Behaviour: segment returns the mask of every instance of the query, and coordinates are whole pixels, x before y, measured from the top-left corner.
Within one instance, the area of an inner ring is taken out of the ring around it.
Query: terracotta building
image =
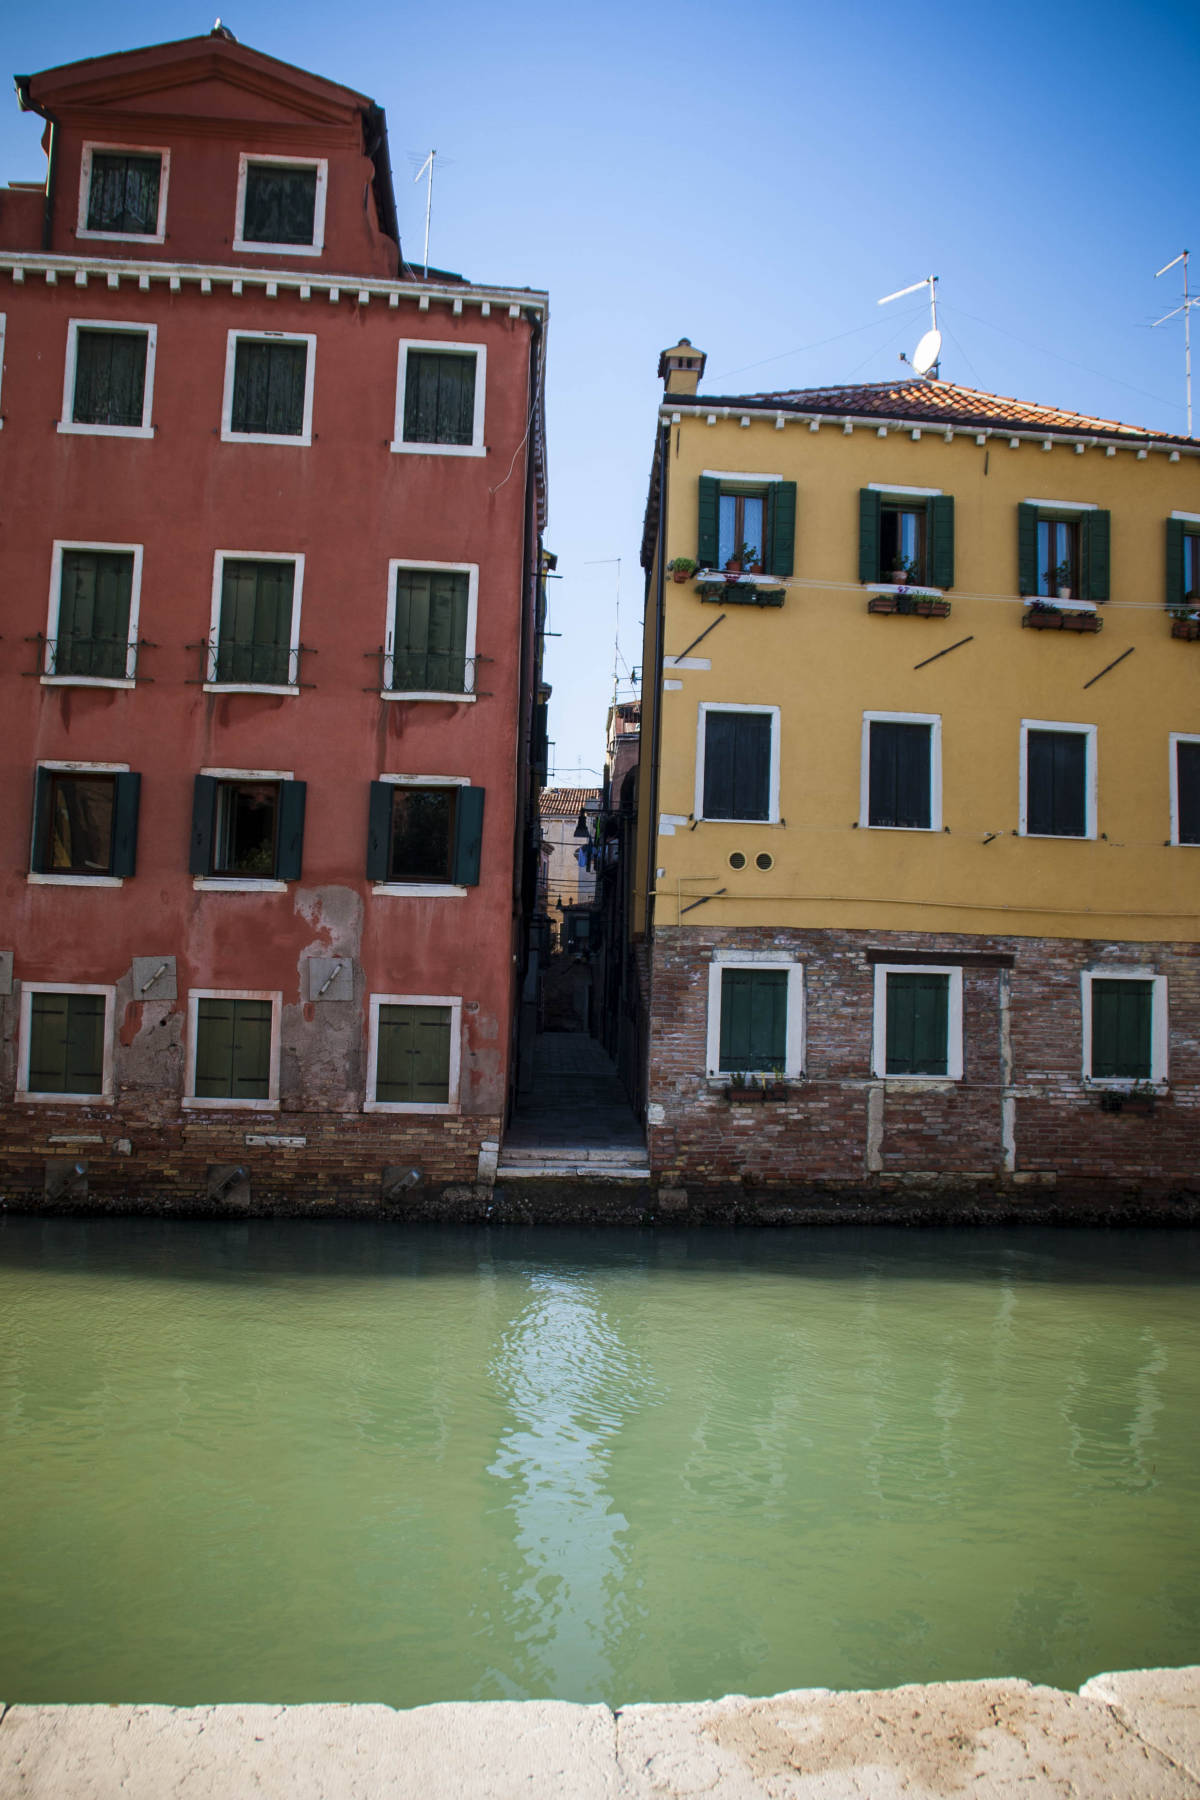
[[[46,184],[0,192],[0,328],[4,328],[0,547],[5,605],[0,1001],[3,1192],[95,1205],[161,1196],[187,1206],[327,1202],[367,1206],[489,1174],[503,1126],[536,868],[536,794],[529,757],[539,662],[540,537],[544,516],[542,362],[547,296],[409,268],[399,246],[383,111],[368,97],[244,47],[222,30],[17,78],[20,105],[45,119]]]
[[[663,382],[644,540],[647,593],[638,831],[631,937],[649,1035],[645,1098],[651,1166],[661,1183],[696,1191],[730,1181],[818,1198],[941,1206],[972,1196],[999,1208],[1144,1202],[1195,1212],[1200,1121],[1200,442],[929,380],[738,396],[701,394],[704,354],[684,340],[660,358]]]

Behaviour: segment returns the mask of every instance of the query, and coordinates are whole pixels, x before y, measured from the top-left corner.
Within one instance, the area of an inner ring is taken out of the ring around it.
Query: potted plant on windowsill
[[[1200,596],[1190,596],[1186,605],[1171,607],[1172,636],[1188,641],[1200,641]]]
[[[693,559],[685,556],[672,559],[667,565],[667,569],[675,582],[681,583],[685,582],[696,574],[699,564]]]
[[[887,578],[891,584],[902,587],[915,582],[918,578],[918,565],[915,559],[896,558]]]
[[[1149,1081],[1138,1081],[1126,1089],[1110,1090],[1101,1095],[1100,1110],[1110,1113],[1126,1113],[1143,1116],[1154,1116],[1159,1095],[1153,1083]]]
[[[725,1091],[726,1099],[729,1104],[761,1103],[763,1092],[754,1076],[743,1071],[732,1071],[730,1077],[729,1084]]]
[[[758,548],[744,542],[725,563],[725,570],[728,578],[736,579],[743,574],[761,574],[763,566]]]
[[[1071,564],[1065,560],[1058,564],[1051,573],[1051,583],[1054,587],[1057,598],[1068,599],[1072,598],[1071,571]]]

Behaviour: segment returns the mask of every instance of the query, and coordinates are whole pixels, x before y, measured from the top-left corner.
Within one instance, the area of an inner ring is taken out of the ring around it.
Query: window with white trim
[[[455,697],[473,693],[475,686],[475,639],[479,572],[477,564],[423,563],[393,558],[389,563],[389,590],[383,673],[384,693],[427,698]]]
[[[366,1111],[451,1114],[459,1109],[461,1053],[461,996],[370,995]]]
[[[1168,1062],[1167,980],[1146,968],[1123,969],[1108,967],[1084,971],[1082,978],[1083,1046],[1083,1077],[1090,1083],[1123,1087],[1140,1082],[1166,1082]]]
[[[135,677],[143,546],[55,541],[53,551],[43,680],[105,686],[131,686]]]
[[[737,1074],[775,1075],[780,1078],[799,1078],[804,1067],[804,966],[801,962],[767,953],[716,950],[709,971],[706,1060],[708,1077],[717,1078]]]
[[[51,983],[25,983],[21,991],[16,1099],[78,1103],[113,1101],[113,1025],[115,986]]]
[[[261,156],[242,153],[239,158],[235,237],[231,248],[243,252],[316,255],[323,251],[328,173],[328,160]]]
[[[940,831],[942,822],[941,716],[866,711],[863,715],[860,790],[860,827]]]
[[[962,1001],[962,969],[958,966],[883,963],[875,965],[874,990],[873,1068],[875,1077],[960,1080],[963,1072]]]
[[[698,819],[777,823],[779,818],[780,748],[779,744],[780,708],[714,703],[700,703],[698,728],[695,815]]]
[[[1171,733],[1169,774],[1170,788],[1171,841],[1173,845],[1200,845],[1200,735]]]
[[[128,322],[90,320],[69,321],[60,432],[79,434],[148,438],[153,435],[151,422],[157,326]]]
[[[1018,565],[1019,593],[1027,597],[1093,603],[1107,601],[1110,589],[1110,513],[1090,503],[1035,498],[1018,504]]]
[[[370,784],[366,873],[378,891],[420,894],[457,894],[480,882],[485,790],[453,778],[388,776]]]
[[[197,886],[242,891],[277,888],[301,877],[307,783],[271,771],[204,771],[194,778],[189,868]]]
[[[1020,807],[1019,830],[1021,835],[1094,839],[1097,834],[1097,789],[1096,758],[1097,728],[1093,725],[1031,720],[1021,723],[1020,768]]]
[[[300,625],[305,557],[301,554],[224,551],[215,552],[206,687],[299,692]]]
[[[457,455],[483,455],[486,376],[486,346],[433,340],[401,340],[398,349],[398,368],[394,436],[391,448],[394,452]]]
[[[82,150],[77,236],[85,238],[164,243],[170,156],[168,148],[85,143]]]
[[[927,584],[941,590],[954,586],[954,499],[939,490],[869,485],[859,491],[859,579],[865,584]]]
[[[283,999],[279,992],[265,991],[200,989],[189,992],[184,1108],[278,1110],[279,1096],[280,1032]]]
[[[36,768],[30,860],[30,881],[39,883],[118,885],[135,871],[141,776],[124,765],[91,766],[80,764],[42,763]]]
[[[228,331],[221,433],[223,442],[276,443],[311,447],[316,334]]]

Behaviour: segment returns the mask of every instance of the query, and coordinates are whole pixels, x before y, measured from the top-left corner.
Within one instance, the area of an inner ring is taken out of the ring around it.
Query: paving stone
[[[1113,1672],[1096,1675],[1080,1691],[1085,1698],[1107,1702],[1140,1737],[1163,1752],[1200,1782],[1200,1666],[1182,1668]]]

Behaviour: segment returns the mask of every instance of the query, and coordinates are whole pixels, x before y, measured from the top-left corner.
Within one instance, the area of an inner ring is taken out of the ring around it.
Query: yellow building
[[[701,397],[704,355],[684,340],[659,360],[665,382],[646,519],[647,597],[634,933],[641,946],[649,1021],[647,1115],[652,1164],[663,1181],[701,1189],[735,1177],[809,1192],[976,1191],[1002,1206],[1124,1200],[1136,1191],[1186,1208],[1200,1193],[1200,622],[1200,444],[930,380],[738,397]]]

